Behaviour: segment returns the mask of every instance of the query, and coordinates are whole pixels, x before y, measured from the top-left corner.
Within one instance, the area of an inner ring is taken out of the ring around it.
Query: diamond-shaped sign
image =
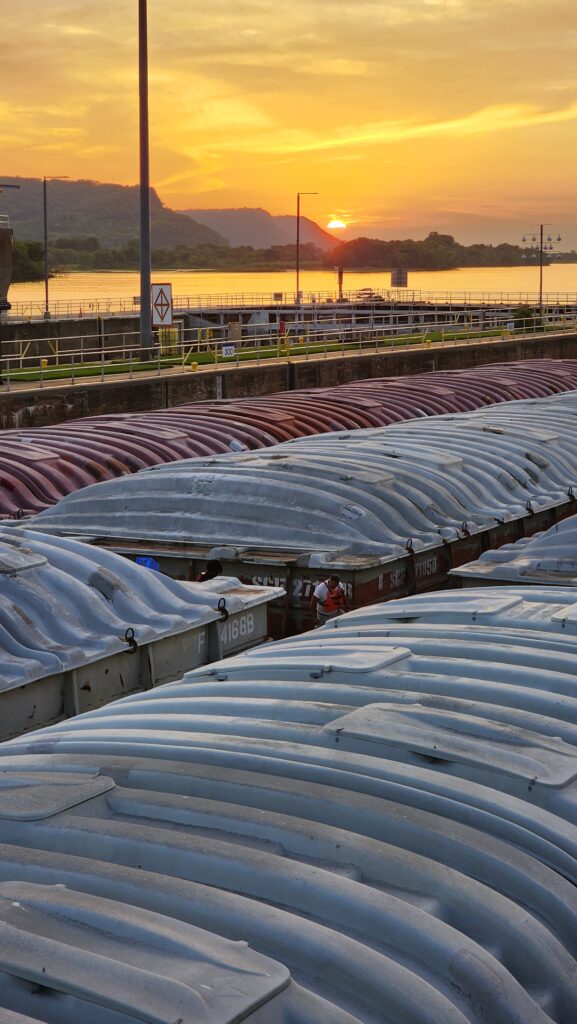
[[[172,325],[173,321],[172,316],[173,311],[172,302],[172,284],[153,284],[151,288],[152,318],[152,327],[168,326]]]

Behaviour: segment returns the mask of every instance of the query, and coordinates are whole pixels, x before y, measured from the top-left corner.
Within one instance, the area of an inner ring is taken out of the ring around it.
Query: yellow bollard
[[[188,364],[190,372],[191,371],[197,371],[198,369],[198,363],[196,362],[192,362]]]
[[[42,369],[43,369],[47,368],[48,364],[48,359],[46,358],[41,358],[40,363]]]

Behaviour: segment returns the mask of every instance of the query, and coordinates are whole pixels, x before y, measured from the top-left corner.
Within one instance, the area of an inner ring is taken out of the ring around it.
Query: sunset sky
[[[574,0],[267,0],[214,0],[202,4],[187,0],[148,0],[150,88],[151,182],[164,202],[173,209],[260,206],[275,214],[295,213],[297,191],[320,193],[302,198],[301,211],[323,226],[338,218],[348,225],[339,237],[423,238],[431,229],[452,234],[460,241],[517,242],[542,221],[563,234],[563,248],[577,247],[576,177],[577,131],[577,6]],[[1,175],[58,175],[125,184],[138,184],[137,1],[131,0],[28,0],[3,6],[0,75]]]

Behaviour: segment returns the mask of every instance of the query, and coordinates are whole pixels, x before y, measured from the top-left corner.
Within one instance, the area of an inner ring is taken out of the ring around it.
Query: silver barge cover
[[[85,537],[129,556],[153,555],[170,576],[194,576],[199,557],[219,557],[228,572],[248,582],[277,585],[287,590],[288,600],[270,605],[270,634],[280,637],[307,627],[310,621],[310,597],[315,584],[331,570],[340,572],[353,607],[448,585],[450,569],[478,557],[481,551],[542,530],[577,510],[577,391],[553,398],[502,404],[480,412],[425,418],[377,429],[301,439],[263,451],[172,464],[78,491],[35,519],[42,530]]]
[[[185,671],[262,640],[267,636],[266,603],[283,593],[277,588],[251,588],[234,579],[218,578],[202,585],[181,583],[115,555],[74,540],[57,538],[19,527],[0,527],[0,739],[89,709],[132,692],[179,678]]]
[[[469,586],[489,585],[493,586],[508,583],[566,586],[577,586],[577,516],[571,516],[550,528],[531,537],[519,539],[516,543],[504,545],[500,548],[483,553],[479,559],[455,568],[450,575]]]
[[[577,831],[577,594],[551,588],[429,596],[358,611],[304,637],[260,648],[188,675],[182,680],[0,746],[0,951],[5,982],[0,988],[0,1006],[50,1024],[222,1021],[210,1006],[196,1017],[194,957],[206,957],[209,938],[196,935],[195,928],[215,937],[209,963],[228,961],[237,981],[218,975],[219,994],[230,993],[231,1021],[258,1020],[259,1024],[573,1024],[576,1019]],[[249,969],[257,980],[270,969],[271,991],[254,1017],[237,1012],[232,997]],[[248,941],[246,960],[218,943]]]
[[[161,466],[79,490],[37,516],[34,522],[43,531],[72,535],[244,549],[248,547],[294,551],[313,565],[331,564],[354,556],[383,562],[406,555],[408,544],[418,552],[548,509],[569,504],[577,483],[577,391],[551,398],[500,404],[483,411],[413,420],[381,428],[299,439],[263,451],[191,460]]]

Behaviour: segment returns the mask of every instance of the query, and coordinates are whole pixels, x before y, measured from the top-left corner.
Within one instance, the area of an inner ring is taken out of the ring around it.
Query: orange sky
[[[215,0],[205,5],[185,0],[148,0],[150,85],[151,181],[164,202],[173,208],[260,206],[275,214],[294,212],[297,191],[319,192],[302,200],[302,212],[324,226],[337,216],[351,225],[341,236],[422,237],[432,229],[453,234],[461,241],[517,241],[542,220],[563,234],[563,247],[577,247],[574,167],[577,148],[577,73],[574,68],[577,9],[574,0],[402,0]],[[3,47],[0,68],[0,175],[38,176],[56,174],[127,184],[138,182],[137,0],[27,0],[4,7],[2,18]]]

